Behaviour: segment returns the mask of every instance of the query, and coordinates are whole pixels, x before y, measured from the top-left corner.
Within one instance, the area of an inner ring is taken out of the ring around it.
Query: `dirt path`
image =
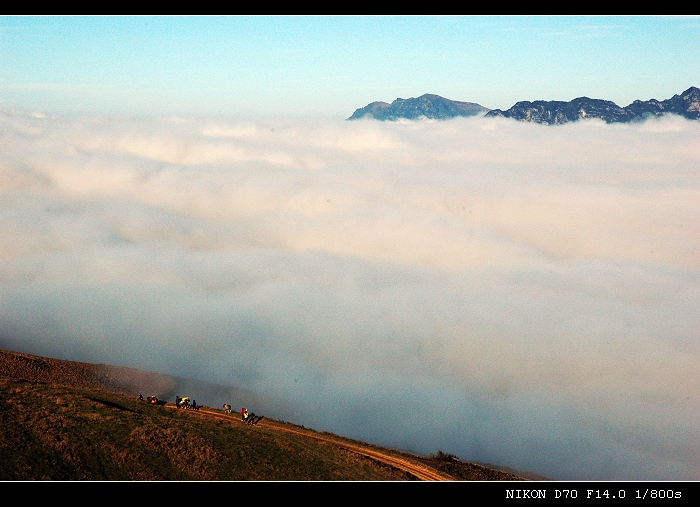
[[[332,437],[308,432],[285,427],[274,424],[266,424],[264,421],[260,423],[267,428],[297,434],[343,448],[347,450],[370,458],[381,462],[409,473],[421,481],[451,481],[455,479],[448,475],[428,467],[417,464],[408,460],[390,455],[358,445],[339,440]],[[200,409],[192,413],[204,414],[226,420],[243,424],[239,415],[231,415],[218,412]],[[167,404],[166,407],[175,408],[174,404]]]

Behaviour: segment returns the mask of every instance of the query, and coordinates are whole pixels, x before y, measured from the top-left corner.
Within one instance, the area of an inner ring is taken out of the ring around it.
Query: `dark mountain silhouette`
[[[402,99],[398,98],[390,104],[383,102],[374,102],[362,108],[356,110],[348,120],[354,120],[364,118],[372,118],[378,120],[416,119],[423,118],[442,120],[462,116],[472,116],[485,113],[490,110],[478,104],[469,102],[460,102],[451,100],[432,94],[425,94],[417,98]]]
[[[696,120],[700,119],[700,89],[693,86],[681,94],[666,100],[660,101],[652,99],[646,101],[636,100],[631,104],[623,108],[613,102],[585,97],[580,97],[568,102],[562,101],[537,101],[533,102],[525,101],[519,102],[506,111],[495,109],[488,112],[485,117],[504,117],[525,121],[546,124],[561,124],[582,119],[597,118],[609,123],[623,123],[642,120],[667,114],[676,114],[688,119]]]
[[[550,124],[561,124],[582,119],[593,118],[601,119],[608,123],[618,123],[630,121],[633,117],[627,110],[610,101],[580,97],[568,102],[562,101],[537,101],[533,102],[523,101],[517,103],[505,112],[497,109],[489,111],[485,116],[490,117],[503,117],[516,119],[522,121]]]
[[[654,99],[643,101],[636,100],[625,108],[628,111],[638,117],[642,117],[646,115],[653,115],[657,116],[668,113],[680,115],[688,119],[700,120],[700,90],[696,87],[691,87],[679,95],[675,95],[671,98],[660,102]]]
[[[586,119],[599,119],[609,123],[625,123],[643,120],[668,114],[675,114],[691,120],[700,120],[700,89],[692,86],[681,94],[662,101],[654,99],[644,101],[636,100],[624,108],[611,101],[581,97],[568,101],[520,101],[507,110],[495,109],[491,110],[478,104],[467,102],[457,102],[435,95],[425,94],[418,98],[404,99],[397,99],[391,104],[384,102],[374,102],[356,111],[349,119],[371,118],[379,120],[415,119],[426,118],[444,120],[461,116],[471,116],[482,114],[489,118],[500,117],[510,118],[522,121],[553,125]]]

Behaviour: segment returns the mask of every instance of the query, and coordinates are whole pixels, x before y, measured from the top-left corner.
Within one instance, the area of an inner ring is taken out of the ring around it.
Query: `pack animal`
[[[251,425],[255,425],[259,423],[264,417],[265,416],[256,416],[256,414],[252,412],[251,412],[247,418],[245,420],[246,424]]]

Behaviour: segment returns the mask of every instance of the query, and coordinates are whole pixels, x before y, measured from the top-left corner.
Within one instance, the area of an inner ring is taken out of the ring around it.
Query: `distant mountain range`
[[[423,117],[442,120],[462,116],[472,116],[489,112],[488,108],[475,103],[454,101],[432,94],[425,94],[417,98],[402,99],[398,98],[390,104],[385,102],[373,102],[362,108],[357,110],[348,120],[353,120],[368,117],[378,120],[389,121],[400,119],[418,119]]]
[[[609,123],[624,123],[642,120],[667,114],[676,114],[688,119],[700,120],[700,89],[692,86],[683,93],[662,101],[654,99],[643,101],[637,100],[625,107],[621,107],[611,101],[581,97],[568,101],[520,101],[507,110],[489,109],[476,103],[454,101],[432,94],[425,94],[417,98],[402,99],[398,98],[390,104],[385,102],[373,102],[362,108],[356,110],[347,120],[370,118],[383,121],[424,118],[442,120],[458,117],[468,117],[482,114],[486,117],[500,117],[511,118],[522,121],[553,125],[586,119],[597,118]]]

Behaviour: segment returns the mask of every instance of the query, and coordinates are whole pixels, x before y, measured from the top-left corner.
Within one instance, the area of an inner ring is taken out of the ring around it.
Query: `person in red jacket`
[[[242,419],[243,421],[247,420],[247,419],[249,415],[248,411],[244,406],[241,411]]]

